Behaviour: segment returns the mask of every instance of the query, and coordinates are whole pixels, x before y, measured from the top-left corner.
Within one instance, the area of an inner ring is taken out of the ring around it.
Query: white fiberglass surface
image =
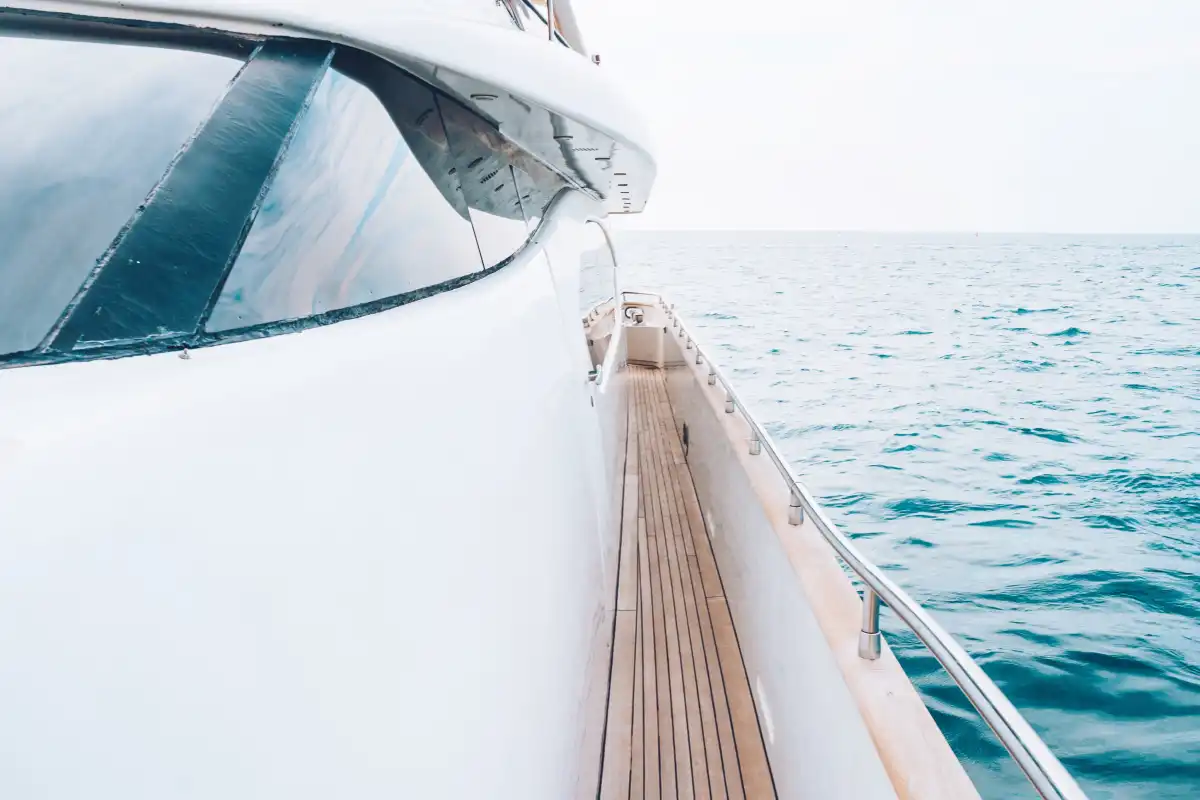
[[[341,0],[336,5],[337,12],[349,18],[364,17],[382,20],[397,16],[436,15],[457,20],[507,29],[514,28],[511,17],[505,9],[493,0],[437,0],[436,4],[429,0]],[[316,14],[331,8],[328,0],[142,0],[137,6],[148,8],[188,9],[204,12],[275,15],[284,14]],[[117,0],[84,0],[70,5],[86,5],[94,7],[118,6]]]
[[[824,800],[831,798],[896,798],[896,792],[802,587],[775,530],[784,510],[770,517],[762,506],[754,481],[733,447],[744,448],[744,441],[731,441],[723,426],[725,413],[713,409],[712,398],[717,390],[702,383],[691,369],[682,365],[667,369],[668,391],[676,418],[689,426],[688,462],[709,531],[763,728],[779,797]],[[666,342],[667,362],[684,360],[679,338],[668,332]],[[771,469],[764,461],[754,466]]]
[[[607,617],[602,560],[608,500],[598,426],[579,352],[565,345],[556,293],[544,260],[528,258],[468,287],[379,314],[286,336],[171,354],[0,372],[0,500],[0,643],[0,796],[53,798],[492,797],[558,799],[571,795],[585,766],[579,751],[598,628]]]

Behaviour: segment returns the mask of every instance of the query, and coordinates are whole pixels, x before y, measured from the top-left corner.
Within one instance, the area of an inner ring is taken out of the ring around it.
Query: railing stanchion
[[[550,42],[555,42],[555,16],[554,12],[555,8],[555,0],[547,0],[546,6],[547,8],[547,16],[548,38]]]
[[[750,431],[748,444],[751,455],[767,453],[790,491],[787,519],[790,526],[799,526],[808,521],[841,560],[863,582],[862,615],[857,653],[863,660],[877,660],[882,656],[883,641],[879,626],[880,607],[885,601],[897,620],[907,626],[940,664],[986,722],[1043,799],[1050,800],[1088,800],[1081,788],[1004,694],[953,637],[913,599],[891,581],[884,571],[867,559],[827,516],[794,474],[769,432],[752,417],[720,368],[708,358],[707,385],[720,387],[725,393],[725,413],[731,414],[740,407]],[[678,318],[673,306],[658,298],[680,333],[684,337],[686,324]],[[696,365],[702,362],[700,345],[688,334],[688,345],[696,350]]]
[[[859,636],[858,647],[859,657],[868,660],[876,660],[881,656],[882,638],[879,629],[879,597],[872,588],[866,586],[862,599],[862,625]]]
[[[802,524],[804,520],[804,512],[799,495],[793,490],[790,499],[788,513],[788,523],[793,526],[798,526]]]

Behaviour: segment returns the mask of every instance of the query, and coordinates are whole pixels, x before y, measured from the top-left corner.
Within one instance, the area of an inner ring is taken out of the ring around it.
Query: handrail
[[[547,14],[544,18],[540,11],[534,3],[529,0],[522,0],[523,4],[548,28],[548,38],[551,42],[556,41],[569,49],[573,49],[569,43],[558,30],[554,22],[554,6],[555,0],[546,0]]]
[[[681,338],[686,338],[688,348],[695,348],[697,365],[707,360],[710,385],[720,384],[726,393],[725,412],[730,413],[739,408],[751,431],[750,454],[756,455],[764,449],[790,489],[789,523],[800,525],[806,513],[827,542],[866,586],[863,596],[864,625],[860,633],[859,655],[867,659],[879,658],[882,638],[878,631],[878,610],[880,599],[907,625],[936,658],[995,733],[1042,798],[1049,800],[1087,800],[1087,796],[1075,780],[994,682],[945,629],[911,597],[860,552],[826,515],[807,488],[797,477],[769,434],[752,415],[727,378],[675,312],[673,304],[668,306],[660,295],[644,292],[622,292],[656,297]]]

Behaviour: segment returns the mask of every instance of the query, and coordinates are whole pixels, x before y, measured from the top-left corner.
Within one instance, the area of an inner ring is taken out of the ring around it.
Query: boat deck
[[[662,371],[631,365],[629,446],[627,451],[614,646],[601,781],[601,798],[720,800],[731,798],[753,800],[777,797],[738,641],[669,402]]]

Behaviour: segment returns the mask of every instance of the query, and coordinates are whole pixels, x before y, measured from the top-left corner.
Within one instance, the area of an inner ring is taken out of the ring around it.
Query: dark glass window
[[[134,35],[144,46],[45,39],[6,39],[0,56],[0,215],[0,362],[33,363],[157,351],[318,325],[383,309],[459,286],[510,262],[565,182],[551,170],[505,139],[492,123],[379,58],[324,42],[290,39],[249,42],[211,32],[160,41],[151,30],[117,29],[113,36]],[[72,19],[49,17],[63,36],[75,35]]]
[[[161,179],[180,150],[208,115],[242,65],[238,60],[203,53],[135,46],[0,37],[0,240],[0,356],[34,348],[47,336],[118,234]]]
[[[520,152],[513,158],[513,171],[528,229],[531,234],[537,227],[550,203],[566,185],[562,178],[526,153]]]
[[[483,268],[433,93],[395,69],[382,86],[373,83],[389,107],[367,87],[338,69],[331,69],[320,85],[272,183],[206,326],[208,331],[221,331],[323,313],[432,286]]]
[[[581,315],[587,314],[597,304],[616,296],[617,292],[617,267],[615,257],[605,233],[598,223],[590,222],[584,226],[584,247],[581,255],[580,278],[580,305]]]
[[[484,264],[490,268],[502,263],[516,252],[527,239],[528,233],[511,164],[516,149],[493,128],[477,116],[451,100],[441,99],[440,106],[450,147],[456,158],[462,188],[470,213]]]

